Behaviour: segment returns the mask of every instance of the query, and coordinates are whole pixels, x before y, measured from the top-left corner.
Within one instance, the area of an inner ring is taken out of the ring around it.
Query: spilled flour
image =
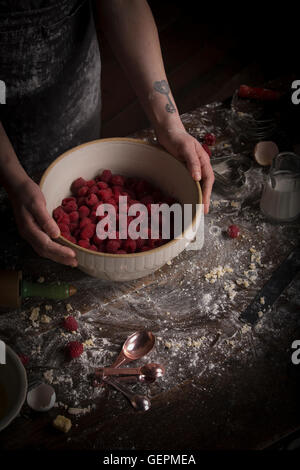
[[[29,382],[42,380],[52,384],[57,394],[56,408],[75,418],[93,412],[105,395],[103,387],[93,387],[93,373],[95,368],[110,365],[119,353],[126,337],[141,328],[151,330],[157,339],[152,353],[133,365],[140,365],[146,362],[158,362],[165,365],[167,374],[149,387],[139,384],[131,387],[152,397],[170,390],[188,380],[192,382],[210,376],[222,376],[227,361],[233,361],[242,367],[263,356],[270,343],[277,345],[299,326],[299,278],[294,280],[269,313],[261,301],[260,321],[253,327],[240,322],[239,316],[271,274],[297,242],[299,235],[299,223],[272,226],[260,213],[258,203],[264,177],[262,168],[253,167],[247,172],[245,185],[229,198],[213,193],[210,212],[205,221],[205,242],[201,251],[186,251],[152,275],[140,280],[124,283],[114,283],[91,278],[80,271],[58,265],[48,260],[39,258],[18,236],[7,203],[1,204],[1,218],[8,231],[1,235],[4,249],[1,255],[2,265],[11,268],[18,267],[21,258],[24,279],[46,282],[63,281],[73,283],[78,291],[75,296],[64,302],[25,300],[20,310],[0,310],[0,337],[15,349],[17,353],[27,356],[29,360],[26,366]],[[219,139],[224,129],[224,110],[218,104],[182,117],[187,129],[197,136],[213,131]],[[68,362],[65,352],[66,345],[74,339],[84,344],[84,353],[78,358]],[[61,327],[65,315],[72,315],[78,320],[79,330],[72,334]],[[216,156],[233,152],[228,140],[222,139],[213,151]],[[229,224],[238,224],[241,237],[233,240],[225,236]],[[121,407],[128,407],[128,403],[115,393]]]

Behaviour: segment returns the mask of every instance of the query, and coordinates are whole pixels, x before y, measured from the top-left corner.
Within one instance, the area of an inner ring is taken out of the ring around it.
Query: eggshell
[[[29,407],[36,411],[42,412],[50,410],[54,406],[56,398],[55,391],[52,386],[44,383],[42,383],[31,390],[27,394],[27,403]]]
[[[273,159],[279,152],[278,146],[277,146],[275,142],[269,141],[261,141],[256,144],[254,150],[254,157],[257,163],[263,166],[266,166],[271,165]]]

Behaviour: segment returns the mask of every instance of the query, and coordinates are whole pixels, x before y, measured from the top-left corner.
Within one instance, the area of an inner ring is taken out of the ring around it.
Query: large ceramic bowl
[[[6,364],[0,364],[0,431],[7,427],[10,423],[19,413],[26,397],[27,387],[27,378],[25,369],[19,358],[10,347],[6,345]],[[3,342],[0,346],[2,348]]]
[[[184,164],[166,152],[157,147],[136,139],[120,138],[112,138],[93,141],[74,148],[63,154],[54,161],[45,172],[41,180],[40,186],[45,197],[49,214],[60,204],[62,199],[70,195],[70,186],[73,180],[81,176],[86,179],[92,179],[104,169],[110,169],[113,173],[144,178],[158,187],[169,195],[179,200],[181,204],[193,204],[194,219],[186,229],[182,238],[172,240],[164,245],[146,252],[118,255],[94,252],[80,247],[60,236],[61,242],[71,247],[77,253],[78,266],[81,270],[95,277],[108,280],[121,281],[136,279],[152,273],[183,251],[192,238],[191,232],[195,227],[196,215],[200,215],[200,206],[195,206],[202,203],[202,198],[200,185],[192,179]]]

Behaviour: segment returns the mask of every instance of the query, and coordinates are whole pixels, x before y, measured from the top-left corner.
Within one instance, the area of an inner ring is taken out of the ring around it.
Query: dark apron
[[[1,119],[4,127],[22,164],[30,174],[44,170],[54,158],[66,150],[87,141],[100,138],[100,119],[101,105],[100,82],[101,62],[90,1],[67,0],[59,1],[18,1],[12,2],[0,0],[0,79],[6,83],[6,105],[1,105],[2,112]],[[16,8],[11,8],[15,2]]]

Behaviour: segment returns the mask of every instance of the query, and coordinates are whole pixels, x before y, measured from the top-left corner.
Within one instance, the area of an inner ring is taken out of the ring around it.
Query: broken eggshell
[[[29,407],[35,411],[41,412],[50,410],[55,405],[56,396],[54,388],[50,385],[42,383],[37,386],[29,391],[27,394],[27,403]]]
[[[271,165],[273,159],[279,152],[278,146],[277,146],[275,142],[269,141],[261,141],[256,144],[254,148],[254,157],[257,163],[262,166],[267,166]]]

